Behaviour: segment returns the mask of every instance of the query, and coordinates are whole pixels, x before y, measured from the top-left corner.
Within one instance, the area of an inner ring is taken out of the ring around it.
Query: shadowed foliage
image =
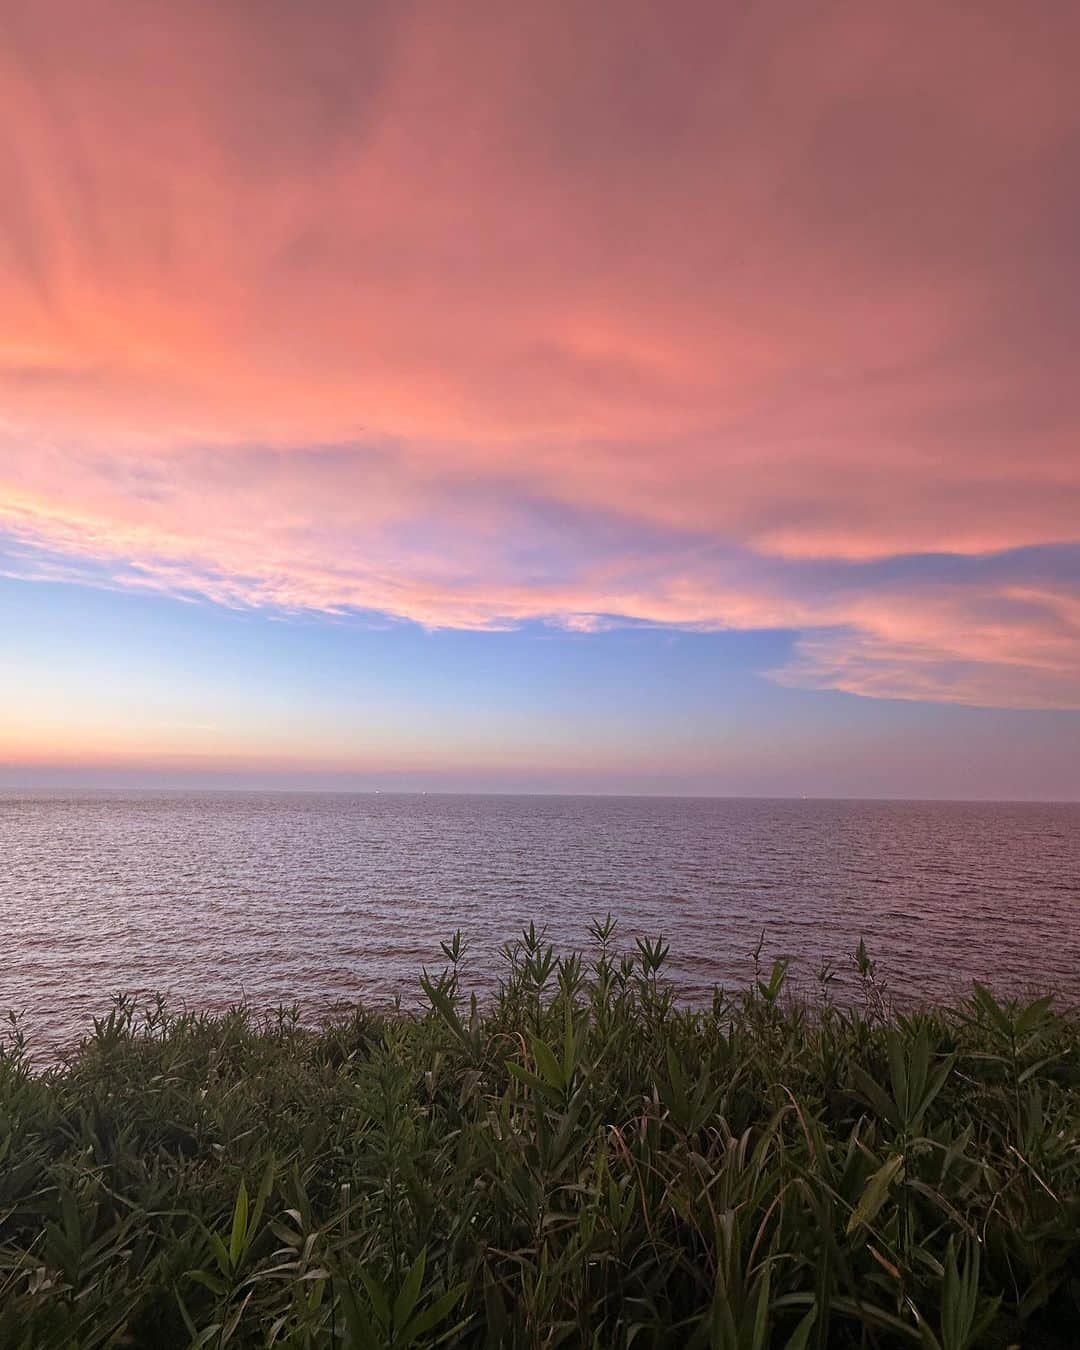
[[[642,939],[625,951],[610,920],[594,925],[590,951],[559,956],[532,927],[507,948],[501,990],[482,1005],[465,994],[461,938],[445,943],[446,968],[423,976],[420,1011],[351,1009],[314,1031],[296,1013],[172,1014],[160,999],[140,1009],[126,998],[62,1064],[34,1071],[15,1020],[0,1061],[0,1347],[58,1347],[593,1347],[725,1350],[921,1347],[926,1350],[1076,1346],[1080,1292],[1080,1021],[1045,1000],[1000,1003],[982,986],[953,1006],[894,1012],[864,951],[855,958],[863,996],[855,1007],[834,1003],[826,975],[817,998],[790,994],[782,960],[734,996],[717,990],[708,1008],[683,1008],[663,980],[666,944]]]

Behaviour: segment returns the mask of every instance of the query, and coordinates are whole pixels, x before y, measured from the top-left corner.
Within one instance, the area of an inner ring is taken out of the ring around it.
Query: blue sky
[[[1038,24],[1018,5],[874,5],[621,0],[618,8],[554,0],[540,7],[367,4],[157,7],[112,0],[109,25],[76,0],[22,6],[0,81],[7,121],[20,130],[0,199],[0,766],[5,780],[1062,798],[1080,796],[1080,324],[1076,178],[1078,5],[1057,5]]]
[[[0,668],[0,782],[9,787],[80,784],[355,788],[392,790],[648,792],[701,794],[1070,798],[1079,796],[1080,718],[1068,711],[988,709],[785,687],[768,677],[789,659],[795,635],[789,631],[691,632],[641,626],[580,633],[532,621],[508,632],[430,630],[413,623],[247,609],[77,584],[0,580],[0,624],[6,636]]]

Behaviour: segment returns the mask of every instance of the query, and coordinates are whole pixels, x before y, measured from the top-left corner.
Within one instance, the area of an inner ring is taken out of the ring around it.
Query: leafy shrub
[[[611,920],[594,926],[592,950],[559,957],[532,927],[505,949],[506,976],[498,995],[482,1005],[463,993],[463,942],[445,944],[446,969],[422,976],[422,1010],[382,1012],[358,1007],[313,1030],[292,1011],[172,1015],[160,999],[143,1011],[124,998],[64,1062],[36,1072],[15,1026],[0,1059],[0,1346],[554,1347],[677,1347],[681,1350],[920,1346],[930,1350],[1077,1345],[1080,1322],[1080,1031],[1075,1013],[1038,1001],[1000,1002],[983,986],[954,1006],[892,1012],[863,950],[857,956],[866,998],[852,1007],[792,995],[784,962],[733,997],[718,990],[705,1010],[681,1007],[663,980],[666,945],[644,940],[620,952]]]

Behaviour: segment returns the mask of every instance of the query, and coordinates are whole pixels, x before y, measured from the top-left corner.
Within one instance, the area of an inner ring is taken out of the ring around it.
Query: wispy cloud
[[[16,1],[0,60],[0,117],[19,130],[0,155],[0,528],[15,547],[8,570],[209,598],[222,604],[385,614],[436,626],[501,627],[537,617],[584,630],[620,621],[800,630],[796,659],[776,679],[879,696],[1060,708],[1080,704],[1080,578],[1070,546],[1080,541],[1080,389],[1071,372],[1078,332],[1075,149],[1080,120],[1071,67],[1080,13],[1058,6],[1034,22],[1011,5],[881,7],[707,4],[591,6],[337,5],[186,6],[150,12],[133,0],[44,8]]]

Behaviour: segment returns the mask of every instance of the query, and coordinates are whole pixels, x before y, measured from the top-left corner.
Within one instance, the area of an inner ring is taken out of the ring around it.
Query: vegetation
[[[34,1072],[15,1021],[0,1066],[0,1346],[538,1347],[821,1350],[825,1347],[1075,1347],[1080,1338],[1080,1023],[1045,1000],[1001,1004],[982,986],[956,1006],[892,1013],[863,951],[858,956],[863,996],[857,1008],[836,1005],[827,973],[813,999],[790,994],[783,960],[734,997],[717,991],[708,1009],[681,1008],[663,981],[664,944],[640,940],[631,955],[618,951],[611,921],[594,927],[595,948],[559,958],[532,929],[507,949],[504,987],[488,1004],[464,997],[461,940],[445,944],[446,970],[423,978],[421,1012],[353,1010],[319,1030],[305,1029],[295,1012],[172,1015],[159,999],[140,1012],[126,999],[62,1065]]]

